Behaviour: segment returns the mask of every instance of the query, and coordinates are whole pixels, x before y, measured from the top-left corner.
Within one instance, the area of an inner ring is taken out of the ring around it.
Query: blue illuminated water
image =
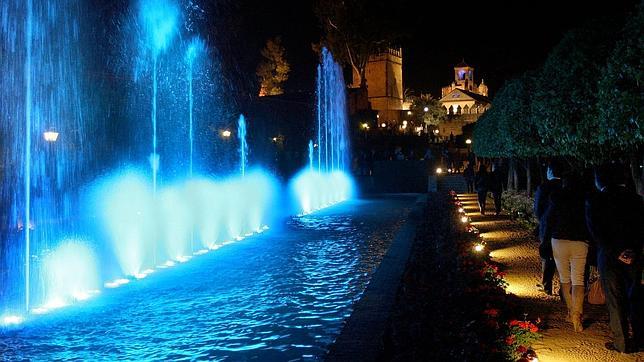
[[[310,141],[308,145],[308,165],[301,170],[290,182],[290,192],[297,203],[296,207],[301,213],[306,214],[348,199],[354,195],[354,182],[348,170],[349,150],[348,117],[346,102],[346,85],[344,81],[342,69],[327,49],[323,48],[321,54],[321,63],[317,66],[316,97],[316,129],[317,143]],[[317,146],[317,165],[314,164],[314,154]]]
[[[194,84],[193,86],[195,64],[198,57],[204,53],[206,48],[205,44],[201,38],[196,35],[190,42],[186,51],[185,60],[187,64],[188,93],[189,103],[189,169],[188,176],[192,178],[194,169],[194,88]]]
[[[349,201],[314,214],[295,219],[285,225],[283,230],[272,229],[264,234],[225,247],[131,285],[107,292],[100,298],[88,301],[76,308],[45,316],[19,330],[5,331],[0,337],[0,348],[5,359],[59,360],[167,360],[192,359],[283,361],[298,359],[319,359],[340,332],[343,320],[351,313],[353,303],[359,298],[414,201],[411,196],[390,196],[385,198]]]
[[[238,120],[238,137],[239,141],[240,167],[240,172],[242,177],[244,177],[247,164],[248,145],[246,135],[247,134],[245,117],[241,114]]]

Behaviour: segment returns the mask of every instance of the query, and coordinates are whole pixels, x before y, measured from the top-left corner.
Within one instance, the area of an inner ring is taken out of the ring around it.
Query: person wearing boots
[[[497,163],[492,163],[492,171],[489,176],[490,181],[489,184],[489,188],[492,194],[494,200],[495,210],[495,215],[498,216],[501,214],[502,204],[502,197],[503,185],[502,176],[499,167]]]
[[[589,248],[588,240],[589,238],[585,218],[585,195],[575,177],[571,175],[564,177],[561,190],[556,190],[551,194],[548,207],[545,214],[545,226],[552,238],[551,242],[554,259],[559,274],[562,297],[568,309],[569,318],[572,323],[574,331],[579,332],[583,330],[582,322],[585,287],[584,279],[587,255]]]
[[[539,222],[538,232],[540,241],[539,252],[541,260],[542,280],[539,286],[542,291],[548,295],[552,295],[552,284],[554,275],[556,271],[556,267],[552,253],[551,240],[551,235],[549,235],[545,227],[544,216],[549,202],[550,196],[554,191],[561,189],[561,168],[557,162],[551,161],[548,166],[547,171],[547,180],[538,187],[535,194],[534,203],[534,214]]]
[[[489,175],[487,171],[487,167],[485,164],[481,163],[478,171],[475,177],[475,185],[478,198],[478,202],[480,210],[481,215],[485,215],[487,194],[489,189]]]
[[[595,169],[595,184],[599,192],[590,196],[586,203],[586,219],[590,233],[597,245],[597,262],[601,283],[605,293],[606,304],[609,314],[609,323],[614,341],[605,344],[608,349],[623,352],[632,352],[644,348],[644,287],[641,283],[643,262],[642,249],[644,245],[644,204],[641,196],[627,189],[624,183],[623,170],[617,165],[608,165]],[[632,339],[629,340],[629,324],[632,331]]]

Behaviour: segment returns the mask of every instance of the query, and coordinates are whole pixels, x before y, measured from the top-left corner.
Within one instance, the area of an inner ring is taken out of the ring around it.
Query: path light
[[[481,243],[477,243],[476,245],[475,243],[474,250],[477,252],[482,252],[484,249],[485,248],[483,244]]]
[[[56,142],[58,138],[59,134],[59,133],[52,129],[52,130],[45,131],[43,134],[45,141],[50,142]]]
[[[412,112],[411,111],[407,111],[407,115],[412,115]]]
[[[386,127],[386,123],[382,122],[384,123],[381,123],[381,127],[384,128]]]
[[[231,135],[231,131],[229,130],[226,130],[222,131],[221,135],[225,138],[229,138]]]
[[[440,167],[436,169],[436,174],[441,174],[443,172],[442,167],[441,169]]]
[[[369,128],[369,127],[368,123],[362,123],[361,126],[364,130],[368,130]]]
[[[470,144],[472,144],[472,140],[470,139],[466,139],[465,143],[469,145]]]
[[[426,106],[426,108],[425,106],[423,110],[425,111],[423,112],[428,112],[429,110],[430,109]]]
[[[467,223],[469,220],[470,219],[466,216],[462,216],[461,218],[461,222],[463,223]]]
[[[439,133],[439,131],[440,130],[437,129],[433,130],[433,133],[436,135],[440,134]]]

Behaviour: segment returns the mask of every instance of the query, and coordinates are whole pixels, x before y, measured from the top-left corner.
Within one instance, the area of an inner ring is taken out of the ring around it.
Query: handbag
[[[595,276],[593,281],[589,283],[588,292],[588,298],[587,296],[588,303],[596,305],[601,305],[605,304],[605,296],[598,273],[596,272],[596,268],[591,267],[591,278],[593,275],[592,271],[594,271]]]

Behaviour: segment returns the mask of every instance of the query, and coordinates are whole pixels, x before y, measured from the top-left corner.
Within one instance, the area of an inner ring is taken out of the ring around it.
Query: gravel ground
[[[585,331],[578,333],[574,332],[570,323],[565,320],[566,309],[557,296],[548,296],[538,291],[536,287],[540,280],[540,260],[538,254],[538,243],[530,233],[513,222],[503,215],[497,217],[489,213],[484,216],[479,214],[475,195],[459,195],[466,211],[472,220],[472,224],[478,228],[488,243],[488,247],[494,260],[507,266],[506,280],[509,285],[507,290],[519,297],[528,319],[533,320],[540,318],[543,322],[543,339],[533,345],[540,361],[644,361],[644,353],[624,354],[607,350],[604,346],[605,342],[610,340],[610,331],[608,325],[608,315],[604,306],[585,305]],[[493,210],[493,206],[488,202],[488,210]],[[554,289],[559,289],[556,283]]]

